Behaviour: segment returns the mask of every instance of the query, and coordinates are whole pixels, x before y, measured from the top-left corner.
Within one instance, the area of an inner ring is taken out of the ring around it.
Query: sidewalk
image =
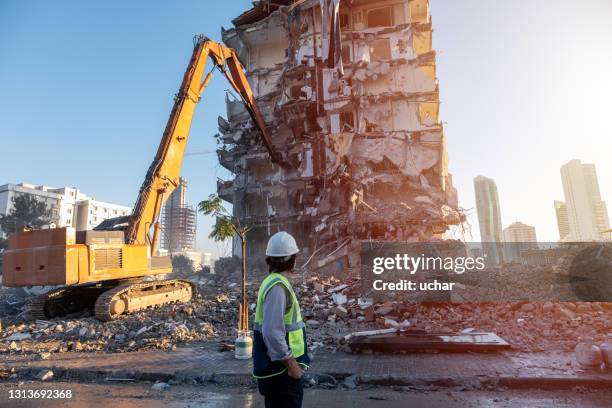
[[[312,366],[309,372],[327,381],[340,381],[350,376],[357,376],[357,382],[363,384],[423,386],[427,385],[452,386],[487,384],[512,387],[563,388],[568,386],[581,385],[589,387],[612,386],[612,369],[605,372],[580,370],[572,360],[572,354],[531,354],[510,352],[495,354],[432,354],[374,355],[316,352],[313,357]],[[173,352],[156,350],[124,353],[72,353],[52,354],[48,360],[33,360],[31,356],[9,355],[0,356],[0,365],[20,371],[37,372],[44,368],[49,368],[67,377],[84,379],[103,378],[132,378],[138,380],[189,380],[193,382],[251,382],[252,361],[235,360],[231,352],[218,352],[207,347],[182,347]]]

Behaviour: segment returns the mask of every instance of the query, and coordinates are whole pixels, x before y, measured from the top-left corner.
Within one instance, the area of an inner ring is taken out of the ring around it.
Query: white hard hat
[[[298,253],[299,249],[293,236],[286,232],[282,231],[275,234],[269,239],[266,251],[266,256],[275,257],[284,257],[294,255]]]

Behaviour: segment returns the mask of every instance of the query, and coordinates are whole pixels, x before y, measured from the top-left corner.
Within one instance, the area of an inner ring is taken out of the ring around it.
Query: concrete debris
[[[349,286],[345,284],[343,284],[329,289],[328,292],[330,293],[334,293],[339,292],[347,288]]]
[[[352,375],[348,377],[343,381],[342,386],[350,390],[352,390],[356,388],[357,386],[358,376],[356,375]]]
[[[341,306],[336,306],[331,309],[331,312],[336,315],[342,317],[346,317],[348,314],[348,310]]]
[[[527,352],[550,351],[574,351],[578,342],[578,332],[587,336],[597,345],[603,344],[612,327],[612,303],[544,302],[419,303],[402,301],[378,301],[363,297],[361,279],[354,277],[323,276],[308,270],[304,274],[305,280],[293,283],[302,308],[303,318],[307,326],[310,350],[325,349],[329,351],[348,350],[348,340],[359,333],[384,329],[394,331],[419,330],[429,333],[470,334],[477,332],[492,332],[507,341],[514,349]],[[197,283],[198,292],[191,303],[169,305],[126,316],[104,323],[94,319],[88,311],[52,320],[28,320],[23,311],[17,310],[13,316],[3,316],[4,329],[0,336],[0,354],[32,354],[41,359],[49,358],[49,353],[112,351],[120,352],[153,349],[172,350],[186,344],[232,344],[235,339],[240,291],[239,285],[230,288],[230,283],[240,282],[240,268],[229,267],[225,270],[216,268],[216,274],[204,274]],[[249,300],[254,300],[261,279],[254,279],[247,284]],[[0,302],[11,295],[4,296],[10,289],[1,289]],[[251,315],[250,322],[254,321],[254,308],[249,308]],[[26,337],[23,332],[31,336],[18,341],[9,339]],[[522,278],[529,277],[529,273],[521,273]],[[222,261],[229,265],[233,262]]]
[[[358,302],[359,307],[363,310],[368,308],[372,306],[373,304],[373,300],[370,298],[358,298],[357,302]]]
[[[576,361],[582,366],[588,368],[598,368],[602,365],[603,361],[603,356],[600,347],[596,345],[589,339],[583,339],[581,338],[575,349]]]
[[[392,319],[385,318],[384,321],[384,326],[390,328],[395,328],[399,327],[399,323],[396,321]]]
[[[346,303],[347,303],[347,297],[344,295],[337,293],[333,293],[332,298],[333,301],[338,305],[342,305]]]
[[[154,384],[153,385],[151,388],[152,390],[159,391],[164,391],[170,388],[171,387],[170,384],[163,382],[158,382]]]
[[[6,338],[5,340],[8,341],[20,341],[32,338],[30,333],[14,333]]]
[[[51,354],[47,352],[43,352],[39,354],[39,359],[42,360],[46,360],[50,358]]]
[[[48,381],[53,379],[54,375],[53,371],[48,369],[43,369],[45,370],[40,371],[36,376],[37,379],[41,381]]]

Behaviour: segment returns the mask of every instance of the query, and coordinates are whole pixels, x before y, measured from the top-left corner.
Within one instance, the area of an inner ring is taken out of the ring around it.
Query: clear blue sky
[[[100,200],[131,206],[159,140],[192,49],[192,36],[199,32],[219,40],[221,26],[230,27],[231,19],[251,5],[248,0],[235,0],[219,3],[208,1],[50,1],[5,0],[0,3],[0,184],[11,182],[76,186]],[[434,25],[434,46],[438,51],[438,74],[441,90],[442,120],[446,122],[451,168],[463,207],[474,207],[473,177],[480,174],[494,178],[499,187],[504,227],[517,219],[536,226],[540,240],[557,240],[553,200],[563,198],[558,167],[573,158],[596,163],[604,199],[612,200],[612,134],[608,121],[612,91],[612,2],[608,0],[542,0],[513,2],[482,0],[430,0]],[[223,94],[228,85],[217,75],[198,108],[188,150],[194,152],[215,150],[216,116],[225,114]],[[189,183],[189,200],[194,203],[214,192],[217,178],[228,176],[217,163],[215,155],[186,157],[183,172]],[[198,243],[202,249],[218,251],[223,249],[206,240],[212,220],[200,219]]]

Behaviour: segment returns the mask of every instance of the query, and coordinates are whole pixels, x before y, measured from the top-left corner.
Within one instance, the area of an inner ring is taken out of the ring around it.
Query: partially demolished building
[[[220,163],[234,175],[234,180],[218,182],[219,196],[233,204],[234,215],[253,227],[248,237],[249,262],[262,261],[268,236],[280,230],[286,230],[295,236],[302,250],[303,262],[311,268],[335,273],[355,271],[359,266],[359,243],[365,240],[424,241],[437,237],[462,220],[457,210],[457,196],[447,169],[447,156],[442,125],[438,117],[439,95],[428,0],[277,0],[254,2],[254,7],[233,20],[235,27],[222,32],[224,43],[238,51],[276,147],[291,165],[288,170],[273,164],[258,137],[241,102],[227,95],[227,119],[219,118],[221,148],[218,152]]]
[[[197,226],[196,211],[187,204],[187,182],[185,178],[181,177],[178,185],[172,193],[164,205],[162,215],[160,248],[167,251],[170,254],[175,254],[187,251],[194,251],[196,243],[196,230]]]

